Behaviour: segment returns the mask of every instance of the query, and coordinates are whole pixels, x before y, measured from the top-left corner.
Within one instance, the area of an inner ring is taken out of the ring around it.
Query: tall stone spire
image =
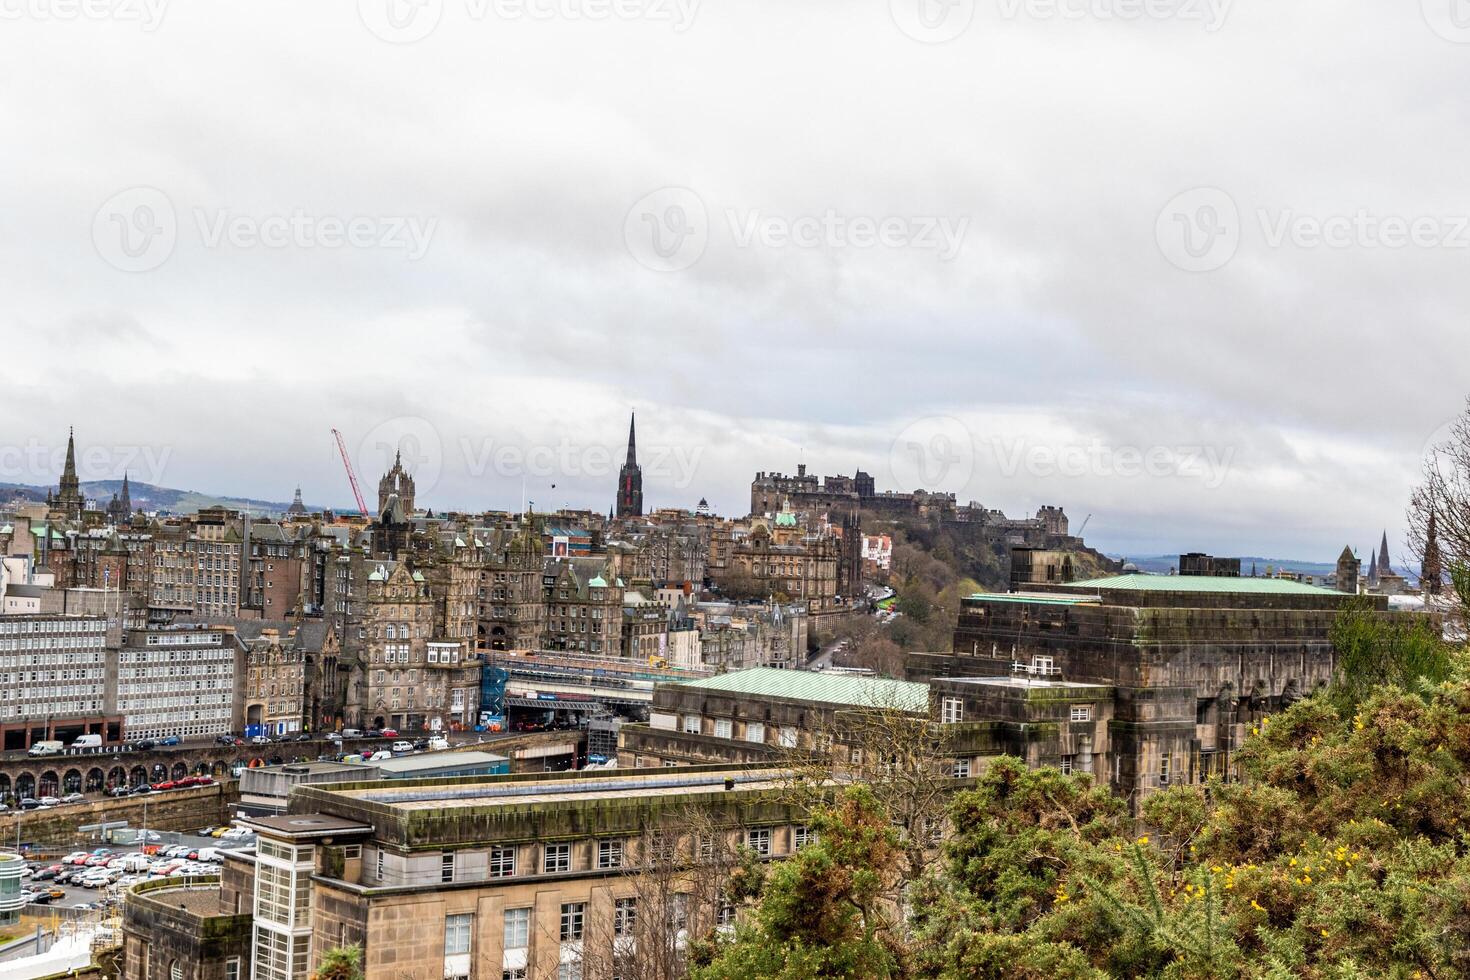
[[[1443,581],[1443,561],[1437,540],[1436,517],[1432,509],[1428,519],[1420,577],[1420,586],[1426,596],[1437,595],[1441,592]]]
[[[79,520],[83,511],[85,502],[80,490],[75,460],[74,431],[69,427],[68,440],[63,472],[59,480],[57,493],[53,503],[54,509],[61,511],[66,519]]]
[[[630,425],[626,459],[620,471],[615,510],[617,517],[642,516],[642,481],[641,469],[636,460],[635,417],[630,414]]]
[[[1378,563],[1379,575],[1392,573],[1386,534],[1386,529],[1382,536],[1380,550],[1378,558]]]
[[[1377,556],[1376,553],[1370,552],[1370,564],[1367,576],[1367,580],[1369,584],[1376,584],[1378,576]]]
[[[124,477],[121,490],[120,501],[122,512],[126,515],[132,512],[130,493],[129,477],[126,471]]]

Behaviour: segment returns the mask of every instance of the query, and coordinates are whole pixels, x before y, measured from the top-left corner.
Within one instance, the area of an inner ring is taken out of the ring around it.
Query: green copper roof
[[[754,668],[681,683],[686,686],[755,696],[788,698],[840,705],[895,708],[906,711],[922,712],[927,709],[929,687],[925,684],[881,678],[768,668]]]
[[[775,515],[775,522],[777,526],[796,526],[796,514],[787,512],[782,512]]]
[[[1034,593],[1013,594],[997,593],[975,593],[969,596],[968,600],[1004,603],[1024,603],[1050,605],[1075,605],[1087,603],[1096,604],[1096,598],[1084,596],[1046,595]]]
[[[1087,588],[1101,590],[1124,590],[1170,592],[1297,595],[1340,595],[1334,591],[1286,579],[1264,578],[1127,574],[1117,576],[1066,583],[1072,588]]]

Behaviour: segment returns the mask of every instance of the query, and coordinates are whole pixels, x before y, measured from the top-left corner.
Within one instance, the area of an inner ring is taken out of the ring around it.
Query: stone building
[[[844,607],[838,601],[839,567],[847,554],[838,538],[822,528],[803,526],[794,512],[785,509],[771,518],[759,517],[718,527],[711,535],[708,569],[712,582],[730,598],[794,600],[804,602],[813,616],[834,612]],[[857,553],[860,564],[860,541]]]
[[[380,480],[378,488],[378,512],[380,516],[387,510],[390,497],[396,497],[400,503],[404,513],[411,516],[415,513],[415,485],[413,477],[403,468],[400,452],[396,452],[393,466]]]
[[[303,726],[305,683],[305,657],[303,652],[288,640],[284,643],[280,630],[268,626],[252,639],[240,638],[245,650],[245,681],[243,703],[244,731],[246,735],[282,735],[300,732]]]
[[[813,839],[801,811],[782,790],[789,773],[767,767],[715,766],[683,768],[676,778],[660,770],[600,772],[593,781],[575,772],[427,780],[299,785],[291,792],[288,814],[246,819],[259,836],[254,852],[230,852],[219,880],[201,886],[214,892],[186,902],[192,915],[162,915],[169,887],[144,883],[126,895],[124,927],[128,968],[139,971],[158,948],[157,964],[168,970],[172,951],[198,950],[208,968],[239,954],[241,974],[259,980],[299,980],[316,968],[325,949],[360,944],[366,980],[399,980],[404,977],[521,980],[615,975],[619,963],[677,953],[691,936],[707,937],[733,925],[736,911],[719,893],[741,847],[765,862],[785,858]],[[252,931],[242,953],[238,935],[242,923]],[[668,869],[690,866],[704,873],[674,875]],[[213,934],[222,938],[212,948],[201,945]],[[152,970],[126,975],[153,980]]]
[[[999,751],[1018,755],[1035,764],[1066,765],[1095,772],[1118,793],[1134,801],[1172,782],[1194,782],[1233,771],[1233,756],[1249,724],[1331,682],[1336,662],[1328,633],[1346,595],[1283,579],[1126,575],[1030,588],[1024,593],[976,595],[964,600],[950,654],[910,654],[908,668],[910,679],[930,681],[935,720],[959,726],[954,733],[975,768]]]
[[[199,878],[159,878],[137,884],[126,892],[122,908],[123,977],[132,980],[247,980],[250,976],[252,921],[251,909],[237,902],[241,886],[233,883],[227,892],[218,877]],[[237,880],[244,878],[239,861],[231,861],[222,873]],[[229,905],[222,897],[229,894]]]
[[[844,714],[869,709],[898,711],[921,719],[929,709],[927,684],[886,679],[763,668],[754,668],[686,682],[661,683],[656,686],[647,724],[624,724],[619,731],[619,764],[641,768],[726,763],[771,762],[792,751],[829,753],[836,764],[846,760],[849,747],[843,740]]]
[[[594,656],[620,656],[624,640],[624,592],[622,580],[617,578],[609,562],[602,558],[549,559],[543,577],[543,599],[545,607],[544,631],[539,646],[545,650],[582,652]]]

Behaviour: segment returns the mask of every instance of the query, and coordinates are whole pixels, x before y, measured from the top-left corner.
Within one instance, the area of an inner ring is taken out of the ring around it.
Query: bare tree
[[[1465,409],[1451,424],[1448,438],[1432,448],[1422,464],[1421,482],[1412,493],[1407,514],[1410,544],[1413,554],[1422,561],[1432,517],[1437,541],[1446,566],[1470,563],[1470,398]]]
[[[833,781],[867,783],[902,835],[905,860],[905,881],[917,880],[929,865],[944,829],[949,798],[956,789],[950,730],[921,714],[880,704],[876,684],[873,705],[833,711],[828,720],[806,733],[803,741],[782,750],[782,763],[790,770],[789,787],[807,809],[829,798]]]
[[[583,980],[678,980],[687,975],[690,950],[701,944],[712,944],[721,929],[733,924],[740,888],[735,880],[746,872],[742,827],[705,808],[688,806],[644,825],[637,835],[617,843],[620,872],[599,902],[590,903],[582,936],[576,974]]]

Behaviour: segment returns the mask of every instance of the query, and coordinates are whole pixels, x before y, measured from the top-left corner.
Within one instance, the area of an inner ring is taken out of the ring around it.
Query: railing
[[[1012,674],[1024,674],[1028,676],[1061,676],[1063,669],[1054,665],[1047,665],[1029,664],[1018,662],[1012,662],[1010,667]]]

